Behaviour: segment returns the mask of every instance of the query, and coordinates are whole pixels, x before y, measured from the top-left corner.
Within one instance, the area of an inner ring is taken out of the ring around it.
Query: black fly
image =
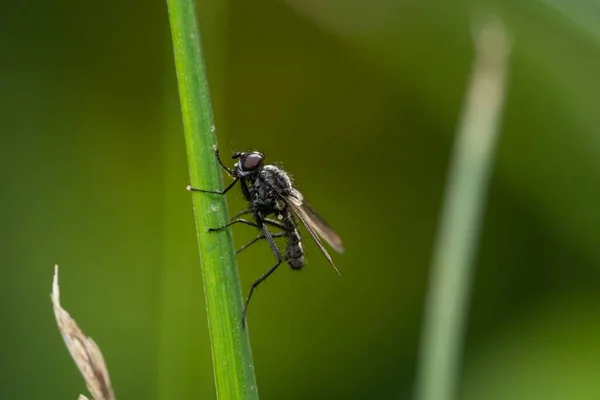
[[[248,305],[255,288],[275,271],[282,262],[286,261],[292,269],[299,270],[305,265],[304,252],[294,215],[300,220],[317,246],[335,270],[340,274],[332,259],[319,238],[320,237],[339,253],[343,253],[344,249],[340,238],[329,226],[304,200],[302,194],[294,187],[288,174],[279,167],[272,165],[264,165],[264,156],[259,152],[234,152],[232,158],[238,160],[232,169],[226,167],[220,159],[218,150],[215,148],[217,159],[221,167],[235,180],[222,191],[216,191],[193,188],[189,186],[187,190],[223,195],[229,191],[239,180],[243,195],[249,203],[249,209],[240,212],[227,224],[221,227],[208,229],[211,231],[219,231],[237,223],[241,223],[255,227],[261,230],[261,234],[238,250],[237,254],[262,239],[266,239],[278,262],[268,270],[252,284],[243,310],[242,325],[244,325]],[[284,237],[288,240],[286,253],[283,257],[274,241],[274,237]],[[268,225],[281,229],[279,233],[270,233]],[[255,221],[239,218],[246,214],[251,214]],[[271,215],[275,215],[276,219],[266,218]]]

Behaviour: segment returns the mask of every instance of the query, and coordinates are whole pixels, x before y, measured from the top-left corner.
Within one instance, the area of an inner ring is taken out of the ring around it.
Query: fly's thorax
[[[291,180],[285,171],[273,165],[265,165],[258,174],[245,178],[248,182],[248,189],[250,196],[250,200],[254,208],[264,210],[268,213],[274,213],[278,211],[282,211],[287,207],[282,198],[288,196],[292,189],[292,185]]]
[[[266,214],[275,213],[278,209],[279,197],[272,187],[265,182],[260,176],[257,176],[248,187],[248,191],[250,196],[250,201],[253,208],[259,210],[263,210]]]
[[[281,193],[286,194],[290,193],[292,189],[292,182],[290,177],[288,173],[282,169],[274,165],[265,165],[259,175],[264,181],[276,191]]]

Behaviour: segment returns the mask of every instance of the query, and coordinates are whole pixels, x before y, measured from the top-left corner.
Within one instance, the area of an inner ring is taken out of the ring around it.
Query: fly
[[[249,208],[239,213],[226,225],[215,228],[209,228],[209,231],[219,231],[232,225],[240,223],[252,226],[262,231],[257,237],[237,250],[237,254],[262,239],[266,240],[276,258],[277,262],[252,284],[243,309],[242,324],[244,326],[248,306],[255,288],[266,279],[285,261],[294,270],[300,270],[305,264],[304,252],[296,218],[300,221],[332,267],[339,272],[328,252],[323,245],[321,238],[339,253],[343,253],[344,249],[340,238],[333,230],[304,200],[303,196],[294,186],[288,173],[275,165],[264,164],[264,155],[258,151],[242,152],[233,152],[232,159],[238,159],[232,169],[224,165],[219,155],[218,149],[214,148],[218,163],[235,180],[222,191],[198,189],[188,186],[188,190],[206,193],[224,195],[240,181],[243,196],[249,203]],[[273,239],[278,237],[287,238],[287,249],[283,256]],[[267,226],[278,228],[280,232],[271,233]],[[253,220],[239,218],[248,214],[252,215]],[[276,219],[268,218],[272,214]]]

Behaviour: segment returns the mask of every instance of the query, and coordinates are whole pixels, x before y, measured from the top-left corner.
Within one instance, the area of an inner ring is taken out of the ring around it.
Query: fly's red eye
[[[260,153],[251,153],[247,155],[241,160],[241,165],[243,170],[245,171],[249,171],[254,169],[258,167],[262,161],[263,157]]]

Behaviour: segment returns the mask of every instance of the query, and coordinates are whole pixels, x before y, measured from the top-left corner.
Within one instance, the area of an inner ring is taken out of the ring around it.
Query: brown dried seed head
[[[99,348],[93,340],[85,335],[71,316],[60,306],[60,295],[58,281],[58,266],[56,266],[54,276],[51,297],[55,315],[60,332],[72,357],[83,376],[88,389],[95,400],[114,400],[115,398],[110,383],[109,375],[103,357]],[[78,400],[87,399],[82,394]]]

